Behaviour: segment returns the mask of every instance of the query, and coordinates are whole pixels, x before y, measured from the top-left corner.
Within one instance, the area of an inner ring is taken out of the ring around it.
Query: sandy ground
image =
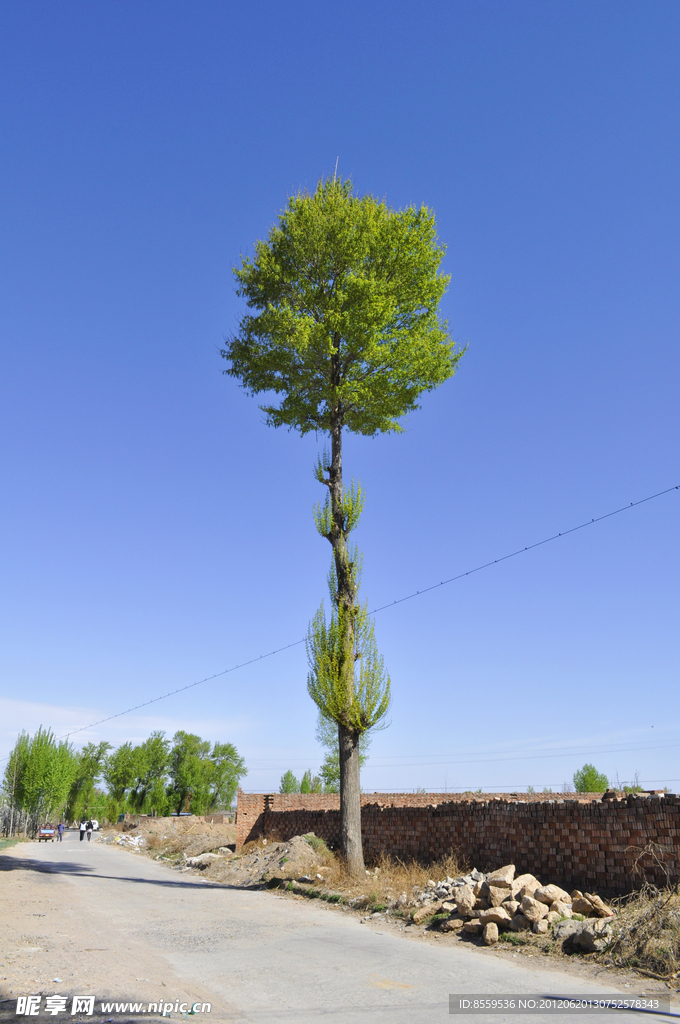
[[[322,1020],[331,1024],[415,1024],[448,1019],[448,993],[588,993],[660,991],[659,985],[620,975],[604,977],[586,969],[564,969],[542,959],[451,943],[448,939],[377,918],[363,923],[356,913],[275,892],[238,890],[178,871],[136,852],[98,843],[80,843],[74,833],[67,834],[63,844],[21,844],[0,852],[0,975],[6,1020],[18,995],[36,993],[91,994],[120,1000],[211,1003],[210,1021],[297,1023]],[[152,1019],[108,1014],[105,1019]]]

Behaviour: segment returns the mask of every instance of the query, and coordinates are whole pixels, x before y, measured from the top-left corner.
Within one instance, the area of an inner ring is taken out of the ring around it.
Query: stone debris
[[[561,942],[565,952],[571,952],[577,949],[587,952],[602,951],[611,939],[613,934],[611,920],[599,918],[579,921],[573,919],[560,921],[553,926],[552,935],[556,942]]]
[[[569,901],[569,894],[558,886],[552,884],[545,886],[541,886],[536,889],[533,894],[533,898],[545,904],[550,905],[557,900],[564,901]]]
[[[578,890],[574,890],[571,895],[571,903],[573,913],[578,913],[588,917],[595,916],[604,918],[613,916],[613,911],[608,907],[604,903],[599,896],[587,893],[583,894]]]
[[[185,863],[188,868],[197,868],[203,870],[210,866],[214,860],[218,860],[222,858],[223,855],[210,852],[208,852],[192,857],[187,857],[185,854]]]
[[[183,871],[200,871],[215,881],[246,888],[259,888],[275,884],[277,880],[308,885],[321,885],[325,878],[320,872],[319,857],[305,837],[297,836],[285,842],[275,842],[271,840],[249,851],[236,854],[228,847],[220,847],[218,852],[211,850],[193,856],[185,855],[179,869]]]
[[[604,948],[612,936],[611,919],[615,912],[597,895],[574,890],[571,895],[554,883],[544,885],[532,874],[523,874],[515,877],[515,865],[506,865],[485,875],[476,869],[465,876],[428,881],[424,889],[415,893],[416,910],[411,915],[415,924],[422,923],[442,911],[451,916],[439,924],[440,930],[447,932],[463,931],[471,935],[482,935],[483,943],[491,945],[498,941],[499,932],[531,931],[535,934],[550,934],[572,948],[591,952]],[[574,914],[582,915],[586,920],[574,920]]]
[[[412,919],[415,924],[419,924],[438,913],[444,906],[441,902],[429,904],[415,911],[412,916]]]
[[[127,833],[118,835],[114,833],[112,834],[104,834],[99,837],[99,842],[108,845],[113,844],[133,849],[140,849],[147,845],[146,838],[142,835],[135,835]]]
[[[507,865],[487,875],[485,880],[489,886],[496,886],[508,889],[511,887],[515,873],[515,865]]]
[[[546,916],[549,911],[549,906],[537,900],[530,896],[524,896],[520,905],[520,909],[524,916],[532,923],[536,922]]]

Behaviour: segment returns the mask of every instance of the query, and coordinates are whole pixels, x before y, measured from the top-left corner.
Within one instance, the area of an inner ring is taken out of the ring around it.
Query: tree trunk
[[[361,824],[359,742],[359,734],[339,725],[340,784],[341,849],[349,872],[353,875],[363,875],[365,870],[362,845]]]
[[[348,693],[353,697],[354,665],[355,661],[354,618],[356,607],[356,587],[352,576],[346,540],[347,532],[343,508],[342,449],[342,434],[344,410],[340,402],[336,402],[331,410],[331,463],[329,469],[329,484],[332,518],[330,539],[333,549],[337,583],[337,596],[338,612],[342,612],[347,629],[344,661],[339,670],[345,673],[349,682]],[[358,874],[364,871],[361,831],[359,733],[338,722],[340,761],[341,851],[350,872]],[[340,355],[340,339],[337,334],[334,339],[336,351],[332,356],[331,376],[334,384],[339,384],[341,376]]]

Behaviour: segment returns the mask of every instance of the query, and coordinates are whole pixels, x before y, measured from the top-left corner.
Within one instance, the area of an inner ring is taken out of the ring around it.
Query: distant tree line
[[[21,733],[9,757],[3,777],[4,829],[11,834],[21,827],[26,832],[34,831],[40,823],[57,818],[68,821],[78,821],[88,817],[112,820],[126,811],[159,815],[185,811],[203,814],[230,806],[240,781],[247,773],[244,763],[233,744],[208,741],[184,731],[178,731],[170,741],[161,730],[154,732],[141,744],[124,743],[115,750],[109,742],[89,743],[78,752],[69,742],[56,740],[51,730],[40,727],[35,734]]]

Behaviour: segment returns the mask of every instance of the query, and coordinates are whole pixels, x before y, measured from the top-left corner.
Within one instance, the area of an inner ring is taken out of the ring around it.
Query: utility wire
[[[576,746],[560,747],[551,746],[530,748],[531,754],[535,756],[570,756],[593,753],[603,754],[621,752],[654,751],[669,746],[675,746],[676,743],[661,745],[656,742],[640,746],[630,746],[636,741],[621,741],[617,743],[599,745],[597,750],[585,743],[581,743]],[[399,758],[404,767],[442,764],[447,762],[427,760],[422,759],[441,758],[449,757],[448,753],[434,753],[415,755],[398,754],[382,755],[382,760]],[[248,763],[262,767],[280,764],[280,758],[254,758]],[[509,759],[519,755],[517,749],[500,749],[492,751],[494,760],[507,753]],[[465,756],[469,758],[482,758],[491,751],[486,750],[479,751],[467,751]],[[301,764],[316,757],[316,754],[300,755]],[[371,765],[376,767],[376,756],[371,756]]]
[[[474,568],[417,591],[371,610],[370,614],[374,614],[410,600],[524,553],[612,517],[630,509],[680,489],[680,484],[665,489],[621,507],[566,530],[482,564]],[[184,686],[74,730],[58,739],[64,739],[137,710],[144,708],[175,695],[276,655],[304,643],[305,637],[298,640],[238,664],[197,681]]]
[[[498,558],[480,565],[475,568],[452,577],[382,606],[372,610],[371,615],[456,581],[499,563],[585,528],[678,489],[680,485],[676,485],[634,502],[598,517],[594,518],[560,533],[551,536]]]
[[[560,752],[558,753],[547,753],[513,756],[425,762],[418,762],[414,764],[407,764],[397,761],[379,764],[371,760],[371,769],[376,770],[384,768],[412,767],[433,767],[457,765],[470,765],[533,760],[539,760],[557,758],[565,758],[571,755]],[[628,753],[632,752],[668,749],[675,749],[680,747],[680,743],[672,743],[659,745],[654,747],[602,749],[587,749],[582,752],[587,755],[608,753],[607,754],[624,752]],[[269,766],[253,767],[253,764],[257,765],[257,759],[253,762],[249,762],[252,771],[272,770]],[[298,768],[303,766],[306,762],[295,763]],[[284,762],[278,761],[279,766]]]

